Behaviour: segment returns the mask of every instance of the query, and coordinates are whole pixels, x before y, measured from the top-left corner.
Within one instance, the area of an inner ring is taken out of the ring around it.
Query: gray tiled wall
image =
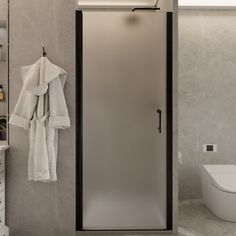
[[[22,129],[10,126],[10,150],[7,156],[7,223],[10,228],[11,236],[73,236],[75,227],[75,21],[74,0],[11,0],[10,5],[10,114],[14,108],[22,86],[22,82],[19,71],[19,68],[24,65],[32,64],[41,57],[41,46],[45,46],[50,60],[65,69],[69,75],[65,89],[65,94],[72,123],[71,129],[61,130],[59,136],[58,182],[54,183],[42,183],[28,182],[27,177],[28,143],[28,133]]]
[[[202,163],[219,164],[236,164],[236,59],[236,10],[183,10],[179,12],[179,148],[183,158],[183,165],[180,165],[179,182],[179,187],[180,199],[201,198],[200,172],[200,167]],[[218,153],[203,153],[202,149],[202,145],[208,143],[218,144]]]
[[[0,0],[0,21],[3,20],[5,20],[7,17],[8,10],[7,7],[8,7],[7,0]]]

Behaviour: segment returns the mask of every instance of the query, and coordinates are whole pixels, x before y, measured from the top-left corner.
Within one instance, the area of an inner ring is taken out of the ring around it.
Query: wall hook
[[[43,45],[43,49],[42,47],[43,51],[43,53],[42,54],[44,58],[45,56],[46,58],[47,54],[45,50],[45,47]]]

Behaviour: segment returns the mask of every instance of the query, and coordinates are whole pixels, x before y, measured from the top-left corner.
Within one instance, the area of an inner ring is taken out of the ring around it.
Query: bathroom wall
[[[21,66],[31,64],[41,57],[42,46],[45,45],[49,60],[65,69],[68,73],[68,78],[65,90],[65,94],[69,110],[72,125],[71,129],[61,130],[59,134],[58,182],[54,183],[38,183],[27,181],[28,137],[27,131],[10,125],[10,150],[7,156],[7,223],[10,228],[10,236],[73,236],[75,229],[75,21],[74,0],[11,0],[10,3],[10,107],[10,113],[12,113],[18,98],[22,85],[22,80],[20,76],[19,70]]]
[[[7,8],[7,4],[8,6],[7,1],[9,0],[0,0],[0,21],[3,20],[5,20],[7,17],[7,11],[8,13]]]
[[[201,198],[200,173],[200,167],[202,163],[219,164],[236,164],[236,77],[236,10],[181,10],[179,13],[179,149],[182,155],[183,163],[180,167],[179,180],[179,189],[180,199]],[[203,145],[208,143],[213,144],[218,144],[218,153],[203,153]]]

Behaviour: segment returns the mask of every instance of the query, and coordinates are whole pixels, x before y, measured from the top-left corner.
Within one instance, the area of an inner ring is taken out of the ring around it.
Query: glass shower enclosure
[[[172,13],[151,7],[136,8],[131,11],[127,9],[114,9],[110,10],[101,8],[94,10],[87,6],[84,10],[77,11],[77,136],[77,230],[166,230],[172,228],[172,95]]]

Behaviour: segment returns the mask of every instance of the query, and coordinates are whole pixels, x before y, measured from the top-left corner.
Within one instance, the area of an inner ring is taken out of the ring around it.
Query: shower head
[[[156,9],[159,2],[159,0],[155,0],[155,4],[154,6]]]

